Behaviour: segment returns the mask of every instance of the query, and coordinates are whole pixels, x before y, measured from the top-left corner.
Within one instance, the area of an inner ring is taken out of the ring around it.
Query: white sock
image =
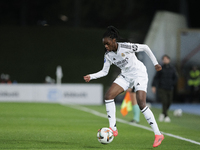
[[[114,131],[117,130],[116,125],[116,108],[115,104],[114,99],[110,99],[112,100],[105,100],[106,109],[108,117],[109,123],[109,125]]]
[[[157,135],[161,135],[160,131],[159,130],[155,119],[153,114],[151,110],[146,106],[143,110],[140,111],[144,114],[144,116],[149,124],[152,128],[156,136]]]

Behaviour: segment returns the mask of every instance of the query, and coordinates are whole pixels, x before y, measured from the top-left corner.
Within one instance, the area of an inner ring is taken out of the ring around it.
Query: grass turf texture
[[[122,123],[117,123],[119,135],[115,137],[112,143],[105,145],[99,143],[96,138],[97,130],[102,127],[108,127],[108,120],[83,111],[74,109],[67,106],[56,104],[30,103],[0,103],[0,149],[73,149],[98,149],[96,150],[105,149],[115,149],[126,150],[131,149],[135,150],[146,149],[153,149],[152,146],[154,140],[154,136],[153,132],[142,129]],[[195,115],[185,114],[180,118],[174,118],[171,111],[170,114],[172,123],[162,123],[158,122],[161,131],[177,135],[200,142],[200,116]],[[191,149],[193,150],[200,149],[199,145],[194,144],[167,136],[165,136],[165,139],[160,146],[155,149],[170,150],[186,150]],[[126,117],[122,117],[119,111],[121,107],[117,106],[117,117],[128,121],[132,119],[132,113],[129,113]],[[87,107],[103,113],[105,114],[105,106],[85,106]],[[149,126],[141,113],[141,120],[140,124]],[[161,110],[152,108],[156,118],[157,118]]]

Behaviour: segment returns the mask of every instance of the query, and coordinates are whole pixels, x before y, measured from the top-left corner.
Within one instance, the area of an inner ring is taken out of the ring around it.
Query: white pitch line
[[[100,117],[107,118],[107,115],[99,112],[92,109],[81,106],[75,105],[65,105],[63,106],[68,106],[75,109],[84,111]],[[176,135],[170,134],[171,133],[166,133],[161,131],[163,134],[177,139],[189,142],[195,144],[200,145],[200,142],[199,142],[189,139]],[[116,118],[117,122],[118,122],[126,124],[137,127],[141,128],[146,130],[153,131],[150,127],[147,127],[143,125],[135,124],[129,122],[119,118]]]

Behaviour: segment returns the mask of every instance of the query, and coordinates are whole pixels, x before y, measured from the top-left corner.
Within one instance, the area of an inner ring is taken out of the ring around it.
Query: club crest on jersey
[[[121,56],[124,57],[126,55],[123,53],[121,53]]]
[[[106,62],[106,58],[104,58],[104,64]]]
[[[113,60],[116,60],[114,57]]]

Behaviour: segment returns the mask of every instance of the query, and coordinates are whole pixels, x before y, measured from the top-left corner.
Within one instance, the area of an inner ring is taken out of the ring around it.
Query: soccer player
[[[121,93],[129,88],[135,87],[136,94],[136,98],[141,111],[149,124],[152,128],[154,132],[155,136],[155,140],[153,144],[153,148],[159,146],[164,138],[164,137],[159,130],[156,121],[152,112],[146,105],[146,97],[148,77],[146,69],[142,62],[138,60],[135,54],[137,52],[144,51],[148,55],[152,62],[155,67],[156,71],[160,71],[162,68],[158,63],[155,57],[150,49],[147,45],[141,44],[137,44],[126,42],[122,39],[121,39],[119,35],[119,31],[113,26],[109,26],[103,36],[103,43],[106,50],[104,58],[104,62],[103,69],[97,73],[91,74],[84,76],[84,81],[88,82],[93,79],[96,79],[107,75],[110,69],[110,65],[114,64],[121,69],[121,73],[114,82],[108,90],[105,95],[105,101],[106,109],[108,117],[110,129],[113,131],[113,135],[116,136],[118,135],[118,131],[116,125],[116,109],[115,105],[114,98]]]

